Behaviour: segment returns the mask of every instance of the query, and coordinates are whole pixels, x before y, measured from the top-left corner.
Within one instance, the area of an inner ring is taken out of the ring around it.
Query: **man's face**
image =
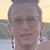
[[[27,3],[25,4],[18,4],[14,13],[15,14],[11,16],[11,23],[12,21],[11,25],[11,29],[13,33],[14,37],[20,45],[24,46],[25,45],[30,45],[31,46],[35,44],[38,37],[40,33],[41,29],[41,24],[39,20],[39,16],[38,18],[39,14],[37,11],[36,6],[32,6],[34,5]]]

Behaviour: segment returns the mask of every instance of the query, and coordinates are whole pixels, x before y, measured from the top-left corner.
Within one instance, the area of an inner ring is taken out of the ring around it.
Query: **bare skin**
[[[39,14],[35,5],[33,7],[33,4],[27,3],[23,4],[18,4],[16,5],[16,9],[14,13],[11,17],[11,31],[15,39],[15,49],[13,50],[35,50],[36,46],[37,46],[37,42],[38,36],[39,36],[41,31],[42,31],[42,23],[39,19]]]
[[[41,42],[41,45],[40,43],[36,49],[37,50],[50,50],[50,40],[46,40],[48,41]]]

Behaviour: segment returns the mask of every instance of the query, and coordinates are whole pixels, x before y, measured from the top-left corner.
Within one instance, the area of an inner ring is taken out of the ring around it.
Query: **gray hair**
[[[40,1],[38,0],[10,0],[14,3],[20,3],[24,2],[22,3],[27,2],[34,2],[38,3]]]
[[[16,11],[16,4],[12,4],[11,7],[9,8],[9,11],[8,11],[8,20],[11,20],[11,16],[12,16],[12,14],[16,14],[14,13]],[[39,6],[35,4],[33,4],[33,6],[36,6],[37,10],[39,14],[40,19],[42,17],[42,12]],[[41,20],[41,19],[40,20]]]

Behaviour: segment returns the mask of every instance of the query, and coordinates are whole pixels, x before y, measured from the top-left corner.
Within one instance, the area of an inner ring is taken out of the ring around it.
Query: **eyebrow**
[[[13,20],[17,21],[22,19],[22,18],[18,16],[19,17],[17,17]]]
[[[25,18],[27,19],[31,19],[34,18],[35,20],[36,17],[39,18],[39,16],[29,16]],[[18,20],[23,19],[23,18],[18,16],[13,20]],[[25,19],[24,19],[24,20],[25,20]]]
[[[39,18],[39,16],[29,16],[26,18],[37,18],[35,17]]]

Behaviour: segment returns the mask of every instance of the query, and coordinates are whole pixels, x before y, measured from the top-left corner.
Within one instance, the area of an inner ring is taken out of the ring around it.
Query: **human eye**
[[[34,21],[36,19],[31,16],[27,18],[27,21]]]
[[[20,22],[20,19],[15,19],[15,22]]]
[[[22,19],[20,18],[16,18],[14,21],[18,23],[22,21]]]

